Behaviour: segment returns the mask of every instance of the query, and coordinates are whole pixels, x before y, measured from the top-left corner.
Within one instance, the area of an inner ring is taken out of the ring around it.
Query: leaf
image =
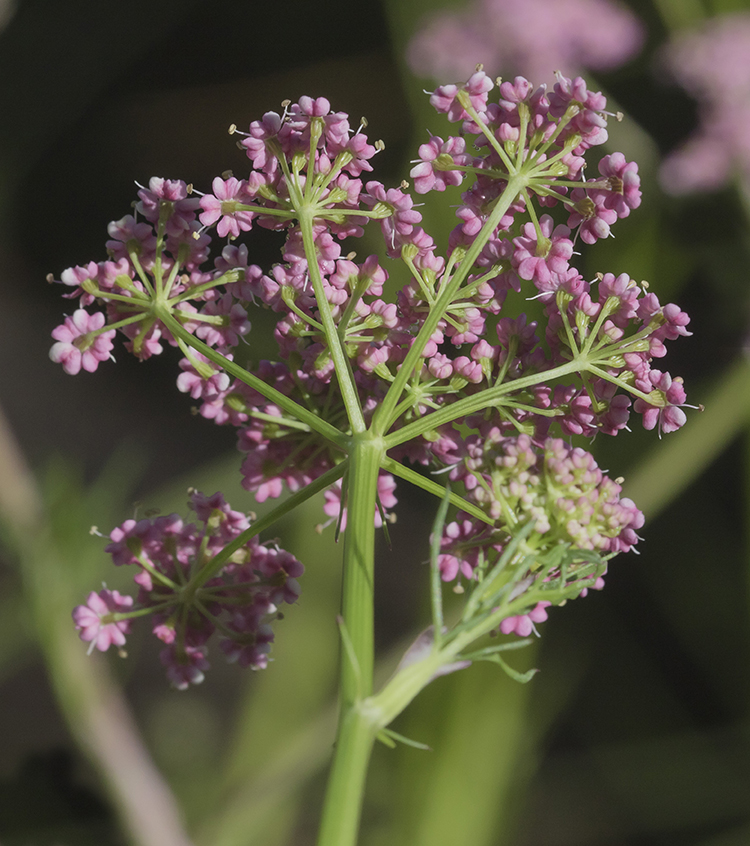
[[[536,668],[531,669],[524,673],[517,671],[512,668],[497,654],[492,654],[481,660],[499,664],[509,677],[515,681],[524,684],[528,683],[539,670]]]
[[[431,747],[425,744],[410,739],[388,728],[384,728],[378,733],[377,738],[387,746],[394,749],[397,741],[408,746],[425,751],[432,751]]]

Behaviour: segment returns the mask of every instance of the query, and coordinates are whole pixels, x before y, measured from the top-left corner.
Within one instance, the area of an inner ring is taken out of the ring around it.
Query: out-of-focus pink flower
[[[612,0],[477,0],[463,12],[439,14],[433,17],[416,34],[407,48],[407,59],[412,70],[419,75],[439,79],[468,77],[480,62],[489,75],[519,73],[537,82],[550,78],[556,70],[573,76],[583,69],[607,70],[619,67],[639,52],[644,38],[643,26],[626,7]]]
[[[750,181],[750,13],[744,12],[711,19],[699,29],[679,34],[665,49],[663,55],[665,69],[699,102],[700,126],[681,146],[666,157],[660,170],[660,182],[667,192],[678,195],[698,191],[716,190],[724,185],[735,175]]]

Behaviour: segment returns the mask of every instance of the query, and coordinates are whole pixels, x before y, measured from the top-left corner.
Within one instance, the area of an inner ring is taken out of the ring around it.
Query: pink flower
[[[393,508],[398,502],[395,496],[396,482],[390,474],[381,472],[378,477],[378,498],[387,519],[389,508]],[[337,520],[342,509],[341,498],[341,480],[325,492],[325,498],[324,513],[333,519]],[[374,516],[374,526],[379,529],[383,524],[380,509],[376,509]],[[347,510],[345,506],[341,515],[340,529],[344,532],[347,522]]]
[[[442,156],[444,160],[452,161],[455,165],[465,165],[470,163],[471,158],[465,154],[465,140],[460,137],[450,137],[445,143],[440,137],[432,136],[429,142],[421,145],[419,149],[420,162],[410,171],[410,175],[414,180],[415,191],[420,194],[426,193],[431,190],[444,191],[448,185],[455,186],[460,185],[465,175],[460,171],[440,168],[436,170],[435,161]]]
[[[123,596],[117,591],[111,591],[105,588],[98,593],[91,592],[85,605],[77,606],[72,613],[76,628],[80,633],[81,640],[91,642],[91,649],[96,648],[100,651],[106,651],[110,645],[123,646],[125,642],[125,636],[130,630],[130,620],[113,621],[112,615],[125,612],[133,605],[132,596]]]
[[[643,425],[645,429],[650,430],[658,426],[659,433],[667,433],[675,431],[683,426],[687,419],[684,412],[680,406],[685,404],[686,396],[682,380],[678,378],[673,380],[669,373],[663,373],[658,370],[651,370],[649,378],[655,393],[660,394],[663,402],[657,405],[652,405],[639,397],[635,402],[634,407],[635,411],[643,414]]]
[[[232,177],[226,180],[216,177],[213,181],[212,186],[213,194],[205,194],[200,201],[200,206],[203,211],[198,218],[204,226],[210,226],[217,222],[217,234],[221,237],[238,237],[241,231],[249,231],[252,227],[252,222],[256,213],[249,210],[242,210],[238,206],[247,204],[251,198],[247,192],[247,183]]]
[[[546,609],[552,604],[547,601],[541,601],[532,610],[525,614],[508,617],[501,622],[500,627],[501,633],[506,634],[513,633],[522,637],[526,637],[532,633],[536,633],[535,623],[547,621],[548,617]]]
[[[634,162],[628,162],[622,153],[617,152],[603,158],[598,165],[599,171],[602,176],[607,177],[609,182],[609,191],[604,202],[605,207],[615,210],[619,218],[627,217],[632,209],[638,208],[641,203],[640,178],[638,174],[638,165]]]
[[[579,233],[581,240],[590,245],[601,239],[607,238],[610,234],[610,227],[619,218],[616,211],[606,206],[607,195],[603,190],[576,188],[571,192],[571,199],[575,204],[572,209],[567,222],[568,226],[572,229],[579,227]]]
[[[714,190],[725,184],[738,172],[741,178],[750,180],[750,104],[750,13],[744,12],[719,16],[704,22],[700,28],[689,31],[681,31],[663,51],[664,68],[698,101],[700,109],[700,126],[684,144],[668,155],[661,167],[660,180],[664,188],[672,194]]]
[[[105,316],[101,311],[90,314],[82,309],[78,309],[52,332],[53,339],[57,341],[52,347],[49,354],[51,361],[62,364],[66,374],[75,375],[83,368],[86,372],[94,372],[102,361],[112,358],[111,351],[113,347],[112,339],[115,335],[115,330],[100,332],[105,323]]]
[[[548,215],[543,215],[539,221],[542,239],[538,239],[533,223],[526,223],[523,228],[524,236],[513,239],[515,249],[512,259],[513,266],[520,279],[531,280],[542,285],[548,284],[552,278],[552,274],[560,274],[567,271],[569,261],[573,253],[573,242],[569,239],[570,229],[563,225],[554,226],[554,220]]]

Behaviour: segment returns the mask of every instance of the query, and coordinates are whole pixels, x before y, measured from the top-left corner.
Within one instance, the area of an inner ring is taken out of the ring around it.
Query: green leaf
[[[525,684],[529,682],[538,671],[536,668],[531,669],[524,673],[512,669],[499,655],[495,654],[494,655],[490,655],[481,660],[499,664],[506,674],[512,679],[520,683]]]
[[[395,748],[397,742],[401,743],[408,746],[425,751],[433,751],[430,746],[408,738],[388,728],[384,728],[377,734],[377,739],[390,748]]]

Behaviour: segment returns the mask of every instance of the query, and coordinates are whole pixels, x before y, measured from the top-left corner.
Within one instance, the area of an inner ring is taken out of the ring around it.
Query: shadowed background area
[[[140,364],[119,349],[116,363],[72,379],[48,360],[49,333],[72,307],[44,277],[105,256],[106,223],[128,214],[139,184],[154,176],[184,179],[202,189],[227,168],[243,174],[248,162],[226,132],[305,94],[328,97],[333,108],[369,120],[369,137],[386,141],[375,163],[375,178],[391,186],[405,178],[427,127],[444,137],[449,130],[429,110],[420,89],[435,82],[413,76],[405,61],[407,43],[424,18],[452,5],[416,0],[346,3],[143,0],[18,0],[0,34],[0,286],[0,404],[54,514],[52,539],[42,548],[4,531],[0,564],[0,841],[5,846],[148,844],[123,823],[123,813],[76,717],[53,644],[71,630],[69,608],[102,582],[124,590],[128,576],[113,570],[87,527],[96,523],[103,533],[133,513],[133,505],[183,511],[186,486],[226,490],[234,508],[252,509],[254,499],[239,487],[235,432],[190,414],[190,400],[175,389],[176,351]],[[748,216],[737,186],[678,198],[663,195],[656,182],[658,160],[692,132],[701,114],[695,102],[665,75],[656,57],[676,23],[667,3],[632,2],[629,8],[643,21],[644,49],[628,64],[593,77],[628,117],[612,129],[613,144],[642,165],[644,206],[616,228],[616,237],[583,251],[581,272],[611,271],[649,280],[663,302],[676,301],[691,315],[694,336],[670,348],[667,370],[685,377],[690,402],[708,404],[703,416],[693,411],[683,440],[637,431],[595,441],[593,452],[612,476],[625,475],[648,518],[640,553],[615,560],[604,591],[551,614],[538,644],[517,660],[542,671],[523,688],[492,668],[478,667],[438,681],[398,720],[397,731],[430,745],[435,751],[377,749],[369,781],[361,843],[418,846],[744,846],[750,839],[750,664],[748,660],[747,447],[750,383],[743,365],[748,328]],[[215,662],[203,686],[182,694],[169,690],[149,634],[136,632],[128,641],[129,659],[91,657],[89,673],[107,665],[130,706],[146,747],[174,793],[193,843],[220,846],[312,844],[331,740],[337,644],[338,556],[331,534],[312,531],[324,517],[316,500],[283,526],[284,543],[307,565],[302,601],[279,627],[274,664],[255,676]],[[387,674],[399,650],[427,619],[427,537],[437,503],[401,485],[391,548],[380,544],[377,633]],[[279,241],[266,231],[248,236],[253,261],[266,268],[279,259]],[[250,314],[252,357],[274,356],[266,313]],[[445,244],[453,213],[437,200],[423,206],[426,223]],[[715,4],[706,13],[735,11],[744,4]],[[662,450],[662,466],[647,462]]]

